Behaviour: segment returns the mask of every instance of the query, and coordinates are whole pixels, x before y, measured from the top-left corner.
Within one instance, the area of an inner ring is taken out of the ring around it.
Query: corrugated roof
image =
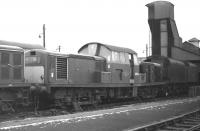
[[[12,46],[16,46],[20,47],[24,49],[45,49],[42,45],[36,44],[29,44],[16,42],[12,42],[8,41],[0,40],[0,45],[7,45]]]
[[[131,49],[127,48],[114,46],[100,43],[96,42],[90,42],[92,43],[88,43],[82,46],[78,51],[79,52],[84,48],[89,45],[92,44],[97,44],[105,47],[109,49],[109,50],[121,52],[125,52],[133,54],[138,54],[136,52]]]

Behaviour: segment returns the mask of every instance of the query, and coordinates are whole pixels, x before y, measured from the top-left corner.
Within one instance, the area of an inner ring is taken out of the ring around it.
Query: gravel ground
[[[56,116],[46,117],[28,118],[21,120],[17,120],[2,122],[0,124],[0,130],[21,131],[60,131],[118,131],[127,130],[136,127],[151,123],[157,121],[158,121],[175,116],[194,110],[199,109],[200,105],[200,96],[195,98],[185,99],[179,100],[169,100],[158,102],[154,102],[138,104],[128,105],[117,108],[102,110],[86,112],[82,112],[73,114]]]

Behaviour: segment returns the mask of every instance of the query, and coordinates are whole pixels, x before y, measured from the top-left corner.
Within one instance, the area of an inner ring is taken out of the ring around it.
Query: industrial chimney
[[[174,18],[174,6],[172,3],[165,1],[155,1],[157,2],[153,2],[146,5],[148,8],[148,22],[150,27],[152,39],[152,55],[155,56],[161,56],[172,57],[172,46],[181,44],[182,43],[182,39],[179,36],[178,32]]]

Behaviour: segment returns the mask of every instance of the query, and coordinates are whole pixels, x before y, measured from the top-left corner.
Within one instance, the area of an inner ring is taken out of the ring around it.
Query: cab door
[[[128,54],[127,54],[123,52],[112,51],[112,58],[110,64],[109,62],[112,75],[112,83],[129,83],[130,77],[130,64],[128,58]]]

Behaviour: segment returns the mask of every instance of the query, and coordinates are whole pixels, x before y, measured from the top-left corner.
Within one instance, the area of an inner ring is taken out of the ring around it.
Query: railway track
[[[25,110],[17,112],[9,113],[0,114],[0,122],[6,121],[9,120],[14,120],[26,118],[31,117],[36,117],[51,116],[62,115],[71,114],[79,112],[90,111],[101,110],[106,109],[110,109],[123,106],[126,105],[147,103],[154,102],[163,102],[167,100],[173,100],[184,99],[189,98],[185,96],[183,97],[165,98],[167,97],[154,99],[141,100],[137,99],[138,100],[132,100],[120,102],[108,103],[103,104],[94,106],[87,106],[81,107],[81,110],[77,111],[76,111],[73,109],[68,109],[68,110],[64,108],[62,109],[54,108],[50,108],[45,110],[29,111],[25,111]]]
[[[144,126],[129,130],[130,131],[200,131],[200,110],[198,110],[185,114],[172,118],[158,122],[156,122],[152,124]]]

